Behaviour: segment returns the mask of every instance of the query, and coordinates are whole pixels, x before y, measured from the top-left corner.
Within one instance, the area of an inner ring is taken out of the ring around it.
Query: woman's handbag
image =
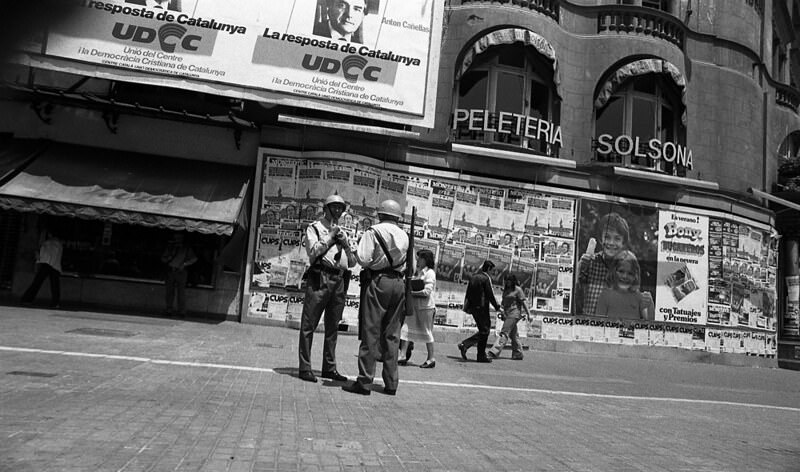
[[[414,278],[410,280],[410,287],[412,291],[416,291],[416,292],[424,290],[425,286],[425,283],[423,279],[415,278]]]

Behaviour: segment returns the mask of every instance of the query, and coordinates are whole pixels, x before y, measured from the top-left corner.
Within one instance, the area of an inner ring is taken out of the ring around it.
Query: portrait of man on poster
[[[364,43],[363,21],[367,14],[378,13],[378,0],[318,0],[315,16],[313,30],[314,35],[360,44]]]
[[[125,0],[126,3],[138,5],[153,9],[162,9],[171,11],[176,12],[182,12],[181,0]]]

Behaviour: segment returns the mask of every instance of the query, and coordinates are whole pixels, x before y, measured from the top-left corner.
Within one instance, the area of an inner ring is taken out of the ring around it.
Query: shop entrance
[[[21,218],[20,213],[6,210],[0,210],[0,294],[10,294],[13,282],[14,268],[17,254],[17,250],[20,230]]]

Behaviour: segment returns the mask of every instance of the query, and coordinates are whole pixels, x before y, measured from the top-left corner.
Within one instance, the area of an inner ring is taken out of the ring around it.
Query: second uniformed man
[[[299,378],[311,382],[318,381],[311,368],[310,353],[314,334],[324,310],[325,313],[325,333],[321,377],[344,382],[348,379],[337,371],[335,352],[338,334],[338,326],[343,314],[350,275],[349,269],[355,265],[356,261],[345,234],[338,225],[339,219],[346,208],[345,201],[338,195],[331,195],[325,201],[323,209],[324,216],[308,226],[306,230],[306,249],[309,259],[310,267],[306,274],[306,288],[299,335]]]
[[[350,385],[342,387],[347,392],[368,395],[372,392],[367,386],[373,382],[377,360],[381,359],[383,363],[382,376],[384,383],[384,394],[395,395],[399,383],[397,363],[399,341],[400,323],[405,314],[405,290],[404,273],[409,242],[409,236],[397,225],[403,213],[398,203],[393,200],[385,200],[380,205],[378,212],[379,222],[364,233],[359,243],[356,258],[363,269],[361,275],[361,295],[359,311],[359,332],[360,344],[358,356],[359,374],[357,380]]]

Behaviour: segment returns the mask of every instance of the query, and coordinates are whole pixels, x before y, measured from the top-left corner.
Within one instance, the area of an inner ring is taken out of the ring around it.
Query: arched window
[[[641,75],[628,76],[618,85],[600,107],[596,108],[595,123],[595,157],[597,161],[661,171],[671,174],[685,175],[685,167],[676,164],[681,160],[674,158],[679,154],[688,152],[685,148],[685,128],[681,121],[683,106],[681,99],[681,91],[670,75],[662,73],[646,73]],[[665,160],[664,155],[670,156]]]
[[[470,68],[461,75],[458,85],[458,94],[455,107],[454,136],[455,141],[488,144],[502,147],[525,148],[550,156],[557,156],[561,140],[558,98],[555,90],[552,61],[545,59],[535,48],[518,43],[493,46],[474,58]]]

